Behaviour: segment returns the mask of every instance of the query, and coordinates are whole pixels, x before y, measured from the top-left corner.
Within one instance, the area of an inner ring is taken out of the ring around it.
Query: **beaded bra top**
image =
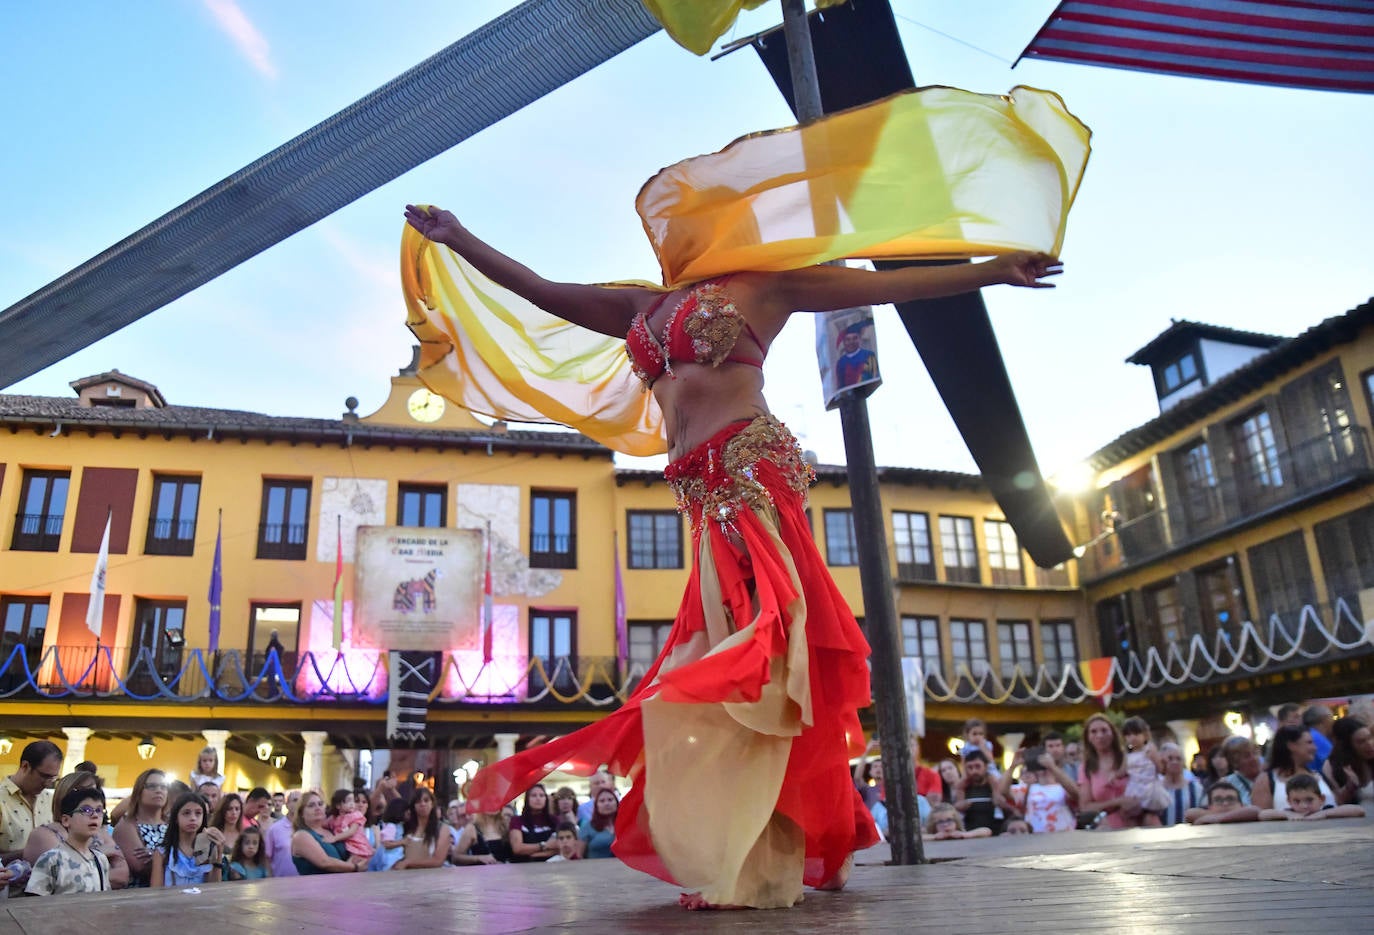
[[[665,373],[672,376],[672,362],[687,362],[717,366],[724,362],[740,363],[762,368],[762,361],[733,354],[741,332],[745,332],[762,352],[763,344],[727,294],[724,279],[707,281],[695,285],[669,315],[661,337],[655,336],[648,321],[670,294],[665,292],[651,307],[634,318],[626,339],[626,348],[633,372],[648,388]]]

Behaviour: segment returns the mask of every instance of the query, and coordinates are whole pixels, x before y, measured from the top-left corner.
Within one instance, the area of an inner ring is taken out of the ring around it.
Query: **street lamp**
[[[272,756],[273,746],[270,741],[264,740],[256,745],[256,752],[259,759],[265,762]]]
[[[144,737],[137,746],[137,752],[140,759],[147,761],[152,758],[156,752],[156,745],[151,735]]]

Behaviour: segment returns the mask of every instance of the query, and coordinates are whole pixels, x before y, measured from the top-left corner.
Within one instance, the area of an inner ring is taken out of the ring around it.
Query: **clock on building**
[[[421,388],[412,393],[408,399],[407,408],[410,416],[417,421],[425,423],[433,423],[443,416],[446,405],[444,398],[433,393],[427,389]]]

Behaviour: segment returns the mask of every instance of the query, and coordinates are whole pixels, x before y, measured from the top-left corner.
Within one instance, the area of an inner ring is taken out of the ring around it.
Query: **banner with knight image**
[[[480,632],[484,557],[483,532],[475,529],[364,526],[357,529],[354,631],[373,645],[400,650],[444,651],[472,639]]]
[[[873,315],[870,306],[816,315],[816,348],[823,393],[827,409],[837,408],[842,393],[855,392],[866,398],[881,384],[876,347]]]

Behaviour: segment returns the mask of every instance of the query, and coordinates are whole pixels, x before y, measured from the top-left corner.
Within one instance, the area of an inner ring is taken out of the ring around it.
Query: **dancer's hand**
[[[464,230],[456,217],[452,212],[433,206],[425,206],[407,205],[405,209],[406,222],[429,240],[441,243],[448,243]]]
[[[1032,288],[1054,288],[1054,284],[1042,281],[1048,277],[1058,275],[1063,271],[1062,263],[1057,257],[1043,253],[1019,251],[997,257],[989,261],[998,282],[1011,285]]]

